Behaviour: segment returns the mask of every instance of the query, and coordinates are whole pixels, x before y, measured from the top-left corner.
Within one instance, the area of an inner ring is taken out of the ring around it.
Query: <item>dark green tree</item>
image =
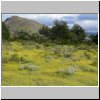
[[[68,41],[71,43],[72,42],[77,42],[77,35],[73,32],[69,32],[69,37]]]
[[[76,24],[74,24],[74,25],[70,30],[71,33],[73,33],[73,35],[71,34],[72,39],[75,39],[71,41],[79,42],[83,41],[85,37],[86,36],[85,31],[80,25]]]
[[[3,21],[2,23],[2,39],[7,40],[11,39],[10,38],[10,33],[7,27]]]
[[[98,34],[93,34],[89,36],[92,38],[92,42],[96,44],[98,44]]]
[[[15,38],[25,40],[30,40],[30,36],[28,32],[24,32],[22,29],[20,32],[17,32]]]
[[[54,24],[52,28],[52,32],[53,34],[52,39],[63,40],[67,40],[69,37],[69,31],[68,27],[67,22],[60,20],[62,21],[56,20],[55,19]]]
[[[50,39],[51,35],[51,29],[47,26],[43,26],[39,31],[39,33],[45,36],[45,37],[49,37]]]

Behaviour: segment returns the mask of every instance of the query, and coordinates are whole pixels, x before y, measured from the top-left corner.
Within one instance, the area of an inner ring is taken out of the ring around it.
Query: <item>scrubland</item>
[[[14,41],[10,42],[6,41],[3,41],[2,44],[2,86],[97,86],[98,84],[98,49],[97,45],[80,44],[74,45],[70,45],[66,44],[64,45],[48,43],[38,43],[30,41]]]

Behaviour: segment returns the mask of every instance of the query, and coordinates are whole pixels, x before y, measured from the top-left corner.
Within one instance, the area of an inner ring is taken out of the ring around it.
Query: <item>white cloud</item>
[[[81,19],[79,22],[78,17],[80,14],[18,14],[18,16],[31,19],[38,19],[36,20],[40,19],[45,18],[49,19],[47,18],[54,20],[56,19],[61,20],[62,19],[63,21],[63,17],[72,17],[75,22],[76,23],[80,25],[87,31],[97,31],[98,27],[98,21],[96,20],[85,20],[81,21]],[[68,25],[71,27],[74,25],[70,24]],[[74,23],[73,22],[73,24],[74,24]]]
[[[75,18],[79,16],[79,14],[49,14],[48,16],[52,18],[53,19],[61,19],[61,18],[66,16],[67,17],[75,17]]]
[[[71,17],[76,18],[80,15],[78,14],[12,14],[14,15],[25,18],[33,19],[37,19],[43,17],[45,17],[50,18],[54,20],[55,19],[60,19],[65,16],[67,17]]]
[[[82,26],[86,31],[90,31],[94,32],[98,30],[98,21],[92,20],[86,20],[82,21],[76,21],[76,23]]]

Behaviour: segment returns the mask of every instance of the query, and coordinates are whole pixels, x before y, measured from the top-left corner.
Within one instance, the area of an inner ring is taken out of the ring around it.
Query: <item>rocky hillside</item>
[[[11,34],[18,34],[16,33],[21,31],[21,30],[25,32],[28,32],[30,34],[37,32],[38,32],[38,31],[42,26],[43,25],[33,20],[28,19],[16,16],[12,16],[12,17],[6,19],[5,22],[5,23],[9,30]]]

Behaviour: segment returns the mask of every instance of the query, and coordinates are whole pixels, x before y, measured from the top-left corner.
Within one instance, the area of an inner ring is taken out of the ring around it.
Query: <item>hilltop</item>
[[[37,32],[38,32],[38,31],[43,25],[33,20],[20,17],[16,16],[11,16],[13,17],[7,18],[4,22],[5,24],[8,28],[11,34],[16,34],[16,33],[21,31],[28,32],[30,34]]]

